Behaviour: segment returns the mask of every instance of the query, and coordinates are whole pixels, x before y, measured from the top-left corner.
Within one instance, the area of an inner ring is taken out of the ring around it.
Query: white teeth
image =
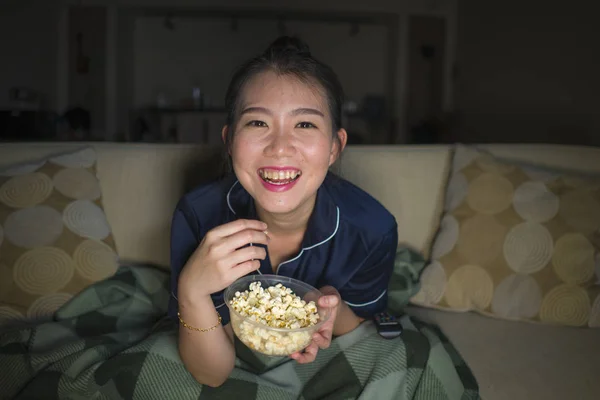
[[[263,179],[276,180],[284,180],[295,179],[302,173],[299,171],[292,171],[288,170],[284,171],[273,171],[259,170],[259,174]]]

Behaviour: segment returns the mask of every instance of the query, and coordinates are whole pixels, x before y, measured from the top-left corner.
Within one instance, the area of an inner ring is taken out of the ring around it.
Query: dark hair
[[[235,72],[226,93],[225,104],[227,115],[226,123],[229,129],[226,141],[228,149],[234,134],[233,129],[239,115],[240,96],[247,82],[255,76],[263,72],[272,71],[279,75],[290,75],[306,83],[319,85],[324,92],[326,97],[332,122],[332,128],[335,139],[340,128],[341,130],[342,108],[344,97],[343,89],[334,71],[327,65],[314,58],[311,54],[308,46],[298,38],[294,37],[282,36],[277,39],[260,55],[249,60],[240,66]]]

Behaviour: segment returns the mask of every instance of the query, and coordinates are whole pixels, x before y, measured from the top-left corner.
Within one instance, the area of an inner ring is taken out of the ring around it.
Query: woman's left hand
[[[317,355],[319,349],[325,349],[330,346],[332,338],[334,326],[341,301],[340,293],[333,286],[325,286],[319,290],[325,295],[319,298],[319,305],[323,308],[330,308],[330,315],[328,320],[323,324],[319,330],[313,334],[313,341],[305,348],[303,352],[297,352],[290,355],[290,357],[294,359],[299,363],[305,364],[314,361]]]

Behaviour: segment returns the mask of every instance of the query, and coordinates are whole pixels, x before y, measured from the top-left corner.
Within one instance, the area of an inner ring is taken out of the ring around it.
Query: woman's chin
[[[250,194],[254,199],[257,205],[266,212],[274,214],[286,214],[294,212],[302,208],[308,199],[306,196],[307,192],[313,191],[306,187],[305,182],[300,181],[287,190],[279,191],[274,191],[267,188],[260,182],[252,182]]]
[[[288,196],[269,194],[267,196],[263,196],[258,202],[261,208],[265,211],[269,213],[276,214],[284,214],[292,212],[296,210],[299,206],[297,199],[291,199],[287,198]]]

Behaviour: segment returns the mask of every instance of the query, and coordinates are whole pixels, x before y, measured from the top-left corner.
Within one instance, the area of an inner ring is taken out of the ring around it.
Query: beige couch
[[[474,372],[484,399],[600,399],[600,330],[549,326],[530,323],[510,322],[469,313],[454,313],[411,307],[408,312],[425,320],[438,324],[456,346]],[[94,145],[98,153],[98,172],[103,192],[105,208],[121,259],[154,263],[168,267],[170,217],[176,202],[186,190],[213,175],[221,156],[218,149],[184,145],[120,144],[99,143]],[[450,146],[398,146],[394,147],[350,147],[344,154],[341,164],[342,175],[371,193],[393,212],[398,220],[400,241],[427,253],[437,226],[450,154]],[[543,145],[493,145],[486,147],[495,154],[545,165],[600,173],[600,149]],[[0,166],[80,147],[77,143],[63,143],[7,144],[0,144]]]

